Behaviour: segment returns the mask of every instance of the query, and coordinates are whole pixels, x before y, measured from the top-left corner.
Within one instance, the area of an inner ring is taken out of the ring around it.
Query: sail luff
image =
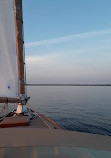
[[[20,93],[21,95],[25,94],[25,84],[24,69],[24,64],[25,64],[24,60],[23,47],[24,43],[23,36],[23,19],[22,4],[22,0],[15,0],[15,7],[16,11],[15,14],[16,28],[16,32],[17,48],[18,61],[19,69],[19,79],[20,89]]]

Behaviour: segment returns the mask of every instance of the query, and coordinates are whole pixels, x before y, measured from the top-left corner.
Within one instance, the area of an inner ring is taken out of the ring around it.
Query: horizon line
[[[111,86],[111,84],[89,84],[91,83],[87,84],[39,84],[33,83],[35,84],[24,84],[27,86]]]

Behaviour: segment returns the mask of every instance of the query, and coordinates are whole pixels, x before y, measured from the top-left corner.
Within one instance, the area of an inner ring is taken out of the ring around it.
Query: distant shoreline
[[[111,86],[111,84],[26,84],[26,86]]]

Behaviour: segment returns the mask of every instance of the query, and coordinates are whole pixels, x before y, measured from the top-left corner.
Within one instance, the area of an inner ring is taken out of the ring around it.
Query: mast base
[[[20,100],[21,100],[19,104],[18,105],[16,112],[16,114],[20,114],[25,112],[26,114],[28,111],[28,109],[26,105],[27,101],[31,98],[29,97],[27,97],[26,94],[21,94]]]
[[[28,111],[26,110],[28,110],[26,105],[21,105],[23,104],[19,103],[16,111],[16,114],[20,114],[26,112]]]

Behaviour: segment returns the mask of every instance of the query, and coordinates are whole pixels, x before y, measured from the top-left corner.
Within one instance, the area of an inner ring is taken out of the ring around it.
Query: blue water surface
[[[28,86],[27,89],[28,95],[31,96],[30,103],[37,111],[49,117],[56,122],[63,126],[67,129],[73,131],[92,133],[106,135],[110,135],[111,137],[111,87],[88,87],[80,86],[82,87],[70,86],[40,86]]]

